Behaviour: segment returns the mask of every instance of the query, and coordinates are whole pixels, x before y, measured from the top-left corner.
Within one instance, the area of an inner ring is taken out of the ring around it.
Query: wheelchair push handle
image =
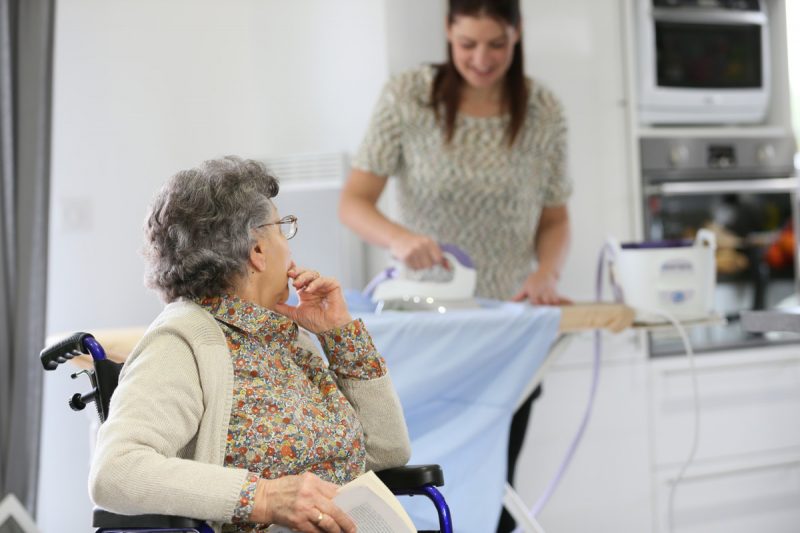
[[[106,356],[104,350],[91,334],[83,332],[77,332],[67,338],[51,346],[44,349],[40,352],[40,359],[45,370],[55,370],[59,365],[68,361],[82,354],[91,354],[94,361],[106,360]]]
[[[91,354],[93,361],[93,368],[72,374],[73,380],[82,374],[87,374],[91,383],[91,390],[84,394],[76,393],[69,400],[69,406],[74,410],[78,411],[84,409],[88,403],[94,403],[101,423],[107,419],[110,406],[110,398],[117,385],[119,375],[122,364],[114,362],[107,358],[104,349],[90,333],[78,332],[65,339],[43,350],[39,355],[45,370],[55,370],[60,365],[82,354]]]

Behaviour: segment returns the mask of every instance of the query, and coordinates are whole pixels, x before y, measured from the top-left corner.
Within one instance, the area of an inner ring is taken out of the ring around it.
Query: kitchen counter
[[[751,311],[741,313],[741,325],[743,330],[754,333],[783,332],[800,333],[800,307],[795,307],[779,310]]]

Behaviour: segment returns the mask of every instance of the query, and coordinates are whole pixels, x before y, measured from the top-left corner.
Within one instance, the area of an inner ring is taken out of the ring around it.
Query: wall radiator
[[[293,258],[297,264],[318,270],[325,275],[337,277],[344,288],[361,289],[366,283],[366,245],[339,221],[337,212],[341,189],[350,168],[348,155],[340,152],[290,155],[266,158],[262,160],[280,181],[280,191],[275,201],[282,217],[291,213],[298,217],[298,234],[289,242]]]

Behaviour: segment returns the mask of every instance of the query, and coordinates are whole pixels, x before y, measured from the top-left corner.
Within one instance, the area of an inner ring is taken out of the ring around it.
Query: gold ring
[[[321,512],[320,511],[316,519],[316,524],[320,524],[324,518],[326,516]]]

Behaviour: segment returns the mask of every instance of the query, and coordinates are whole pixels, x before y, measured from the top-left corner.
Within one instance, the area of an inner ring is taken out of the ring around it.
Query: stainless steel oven
[[[689,331],[693,345],[699,352],[793,340],[794,336],[779,338],[743,332],[739,323],[740,311],[770,309],[791,303],[796,297],[798,285],[797,248],[795,237],[798,228],[797,183],[794,166],[795,142],[791,135],[774,134],[757,136],[717,138],[650,137],[641,139],[644,220],[644,233],[647,240],[692,238],[699,228],[711,229],[717,237],[718,250],[716,254],[717,284],[715,295],[715,309],[725,320],[726,324],[692,327]],[[682,352],[679,340],[671,331],[650,334],[650,353],[655,356]]]

